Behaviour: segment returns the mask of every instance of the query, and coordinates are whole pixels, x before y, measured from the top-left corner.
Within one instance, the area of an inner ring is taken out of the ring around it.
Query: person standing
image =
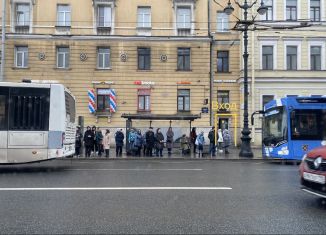
[[[103,147],[105,151],[105,157],[109,158],[107,157],[109,157],[110,147],[110,141],[111,143],[110,135],[110,131],[111,130],[107,129],[105,134],[103,138]]]
[[[122,129],[118,129],[115,135],[116,149],[116,157],[121,157],[122,155],[122,150],[124,142],[124,135],[122,131]]]
[[[231,139],[228,129],[225,129],[223,132],[223,143],[225,151],[225,154],[229,154],[229,153],[228,149],[231,143]]]
[[[81,153],[82,142],[83,136],[82,134],[79,126],[77,126],[75,138],[75,153],[76,157],[80,157]]]
[[[173,147],[173,143],[174,139],[173,140],[174,134],[174,133],[171,126],[170,128],[169,126],[169,128],[166,134],[167,137],[166,142],[166,146],[168,150],[168,156],[171,156],[172,151]]]
[[[103,150],[104,152],[103,147],[103,136],[102,132],[99,128],[98,126],[97,129],[95,139],[95,141],[97,145],[98,155],[100,158],[102,155]]]
[[[216,155],[215,137],[215,127],[213,126],[210,131],[208,135],[208,137],[210,141],[210,145],[209,152],[211,157],[215,157]]]
[[[186,134],[183,134],[180,141],[181,142],[181,146],[182,154],[184,157],[187,153],[187,151],[190,152],[189,144],[188,141],[188,137],[187,139]]]
[[[193,150],[194,154],[198,153],[196,151],[196,147],[197,147],[195,143],[197,138],[196,129],[196,127],[193,127],[191,132],[190,134],[191,142],[193,145]]]
[[[150,157],[152,157],[154,144],[155,144],[155,138],[154,134],[153,129],[154,128],[150,127],[146,134],[146,140],[147,154],[146,155]]]
[[[91,155],[91,153],[94,147],[94,142],[95,138],[94,133],[91,129],[90,126],[87,126],[87,129],[84,136],[85,155],[85,157],[90,157]]]
[[[161,134],[161,130],[159,127],[156,131],[155,138],[155,142],[156,156],[158,157],[160,157],[158,156],[163,157],[163,153],[161,152],[163,152],[164,144],[164,137],[162,133]]]
[[[143,138],[141,134],[141,131],[139,130],[138,129],[136,134],[135,141],[135,148],[137,148],[136,153],[135,155],[139,157],[141,156],[141,151],[143,142]]]
[[[129,146],[128,155],[130,155],[135,156],[138,149],[138,148],[135,147],[136,131],[135,129],[130,129],[128,139]]]
[[[204,133],[202,130],[198,136],[197,135],[196,143],[198,146],[198,155],[199,159],[201,156],[203,159],[203,147],[205,143],[204,134]]]
[[[147,152],[147,148],[146,137],[146,132],[142,135],[143,145],[143,156],[146,156]]]
[[[223,137],[222,130],[220,129],[218,129],[218,148],[220,153],[223,152]]]
[[[93,126],[92,128],[93,136],[94,134],[93,148],[92,147],[93,156],[95,156],[98,150],[97,148],[96,135],[96,126]]]

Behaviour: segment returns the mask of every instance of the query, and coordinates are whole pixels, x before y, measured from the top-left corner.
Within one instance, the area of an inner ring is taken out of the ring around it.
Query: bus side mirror
[[[254,123],[254,115],[258,114],[262,114],[266,113],[262,110],[258,110],[259,111],[255,111],[253,114],[252,112],[251,119],[251,124],[253,127]]]

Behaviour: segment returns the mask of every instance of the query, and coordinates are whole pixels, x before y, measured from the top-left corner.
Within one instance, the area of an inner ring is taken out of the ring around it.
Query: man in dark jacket
[[[90,126],[87,126],[87,129],[84,136],[85,153],[85,154],[86,157],[90,157],[92,150],[93,150],[95,137],[94,133],[91,129]]]
[[[116,149],[116,157],[122,156],[122,149],[124,142],[124,135],[122,131],[122,129],[121,129],[117,130],[117,131],[115,135]]]
[[[146,151],[146,156],[152,157],[152,153],[155,142],[155,138],[154,134],[153,129],[151,126],[148,131],[146,133],[146,147],[147,153]]]
[[[82,134],[79,126],[77,126],[75,138],[75,153],[76,157],[80,157],[82,144],[83,135]]]
[[[208,137],[210,141],[210,148],[209,150],[210,154],[212,157],[216,156],[216,152],[215,139],[215,127],[213,126],[208,135]]]

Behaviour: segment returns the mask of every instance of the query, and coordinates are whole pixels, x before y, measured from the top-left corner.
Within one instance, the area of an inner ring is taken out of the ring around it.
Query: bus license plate
[[[325,184],[325,176],[321,175],[313,174],[305,172],[303,174],[303,178],[306,180],[322,184]]]

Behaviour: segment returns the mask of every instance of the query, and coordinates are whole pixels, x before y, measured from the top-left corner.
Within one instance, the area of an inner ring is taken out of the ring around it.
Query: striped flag
[[[109,100],[110,104],[110,112],[115,113],[117,108],[116,97],[116,93],[114,89],[110,89],[110,96],[109,94],[110,98]]]
[[[95,94],[94,90],[88,90],[88,97],[89,99],[88,106],[90,113],[94,113],[96,110]]]

